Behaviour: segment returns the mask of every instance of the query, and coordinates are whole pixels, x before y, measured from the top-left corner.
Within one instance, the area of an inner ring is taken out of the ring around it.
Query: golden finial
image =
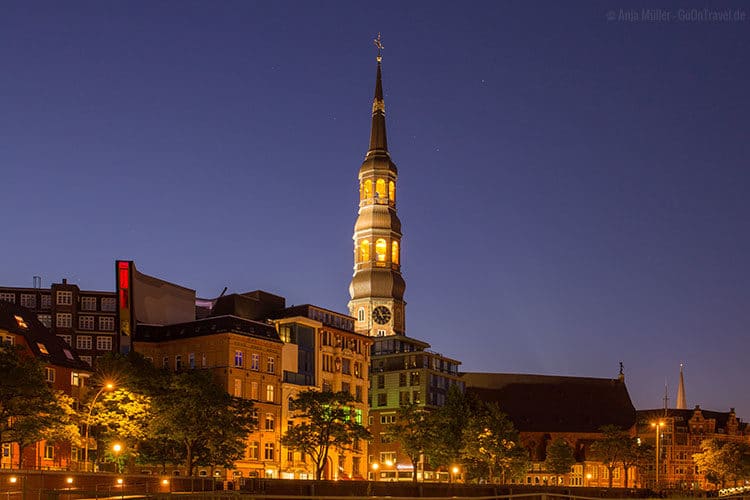
[[[382,49],[385,47],[382,45],[381,38],[381,33],[379,32],[377,37],[374,41],[374,45],[376,46],[378,50],[377,57],[377,61],[381,63],[382,57],[382,53],[381,55]]]

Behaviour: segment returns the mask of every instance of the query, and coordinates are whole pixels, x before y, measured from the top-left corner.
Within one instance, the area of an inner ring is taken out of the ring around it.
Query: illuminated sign
[[[132,262],[126,261],[117,261],[117,278],[118,308],[119,328],[119,333],[124,336],[130,336],[132,332],[133,311],[132,310]]]

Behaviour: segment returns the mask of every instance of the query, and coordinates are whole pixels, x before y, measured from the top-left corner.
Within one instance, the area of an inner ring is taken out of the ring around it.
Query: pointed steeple
[[[687,407],[685,391],[683,373],[683,365],[681,362],[680,365],[679,384],[678,386],[676,408],[679,409],[686,409]]]
[[[375,91],[372,108],[372,121],[370,141],[368,156],[374,153],[383,153],[387,154],[387,144],[385,120],[385,106],[383,97],[381,64],[382,58],[381,52],[383,48],[380,38],[380,33],[374,43],[378,49],[377,62],[377,67]]]

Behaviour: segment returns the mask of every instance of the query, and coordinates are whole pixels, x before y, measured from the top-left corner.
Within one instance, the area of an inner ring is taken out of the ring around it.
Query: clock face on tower
[[[391,318],[391,311],[387,307],[383,306],[378,306],[373,310],[372,315],[374,322],[381,325],[385,324],[389,322]]]

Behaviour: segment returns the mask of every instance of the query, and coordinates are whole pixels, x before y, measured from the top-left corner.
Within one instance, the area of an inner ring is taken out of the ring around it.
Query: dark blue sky
[[[404,225],[403,254],[409,335],[429,341],[437,351],[462,361],[465,370],[615,377],[622,360],[632,398],[638,408],[660,407],[667,378],[673,405],[680,361],[685,361],[688,404],[718,410],[733,408],[750,421],[748,335],[750,321],[750,249],[749,168],[750,9],[747,4],[687,1],[659,6],[673,17],[664,23],[633,20],[643,6],[632,2],[403,2],[8,2],[0,19],[0,182],[2,192],[0,285],[31,285],[33,275],[42,275],[45,287],[66,277],[87,289],[113,289],[115,258],[134,259],[140,270],[196,289],[202,297],[261,288],[286,296],[289,304],[312,303],[345,312],[352,269],[352,233],[357,203],[357,172],[367,147],[375,67],[372,37],[381,30],[385,47],[383,68],[390,151],[400,170],[398,210]],[[712,10],[741,9],[746,19],[735,22],[684,21],[677,16],[707,6]]]

